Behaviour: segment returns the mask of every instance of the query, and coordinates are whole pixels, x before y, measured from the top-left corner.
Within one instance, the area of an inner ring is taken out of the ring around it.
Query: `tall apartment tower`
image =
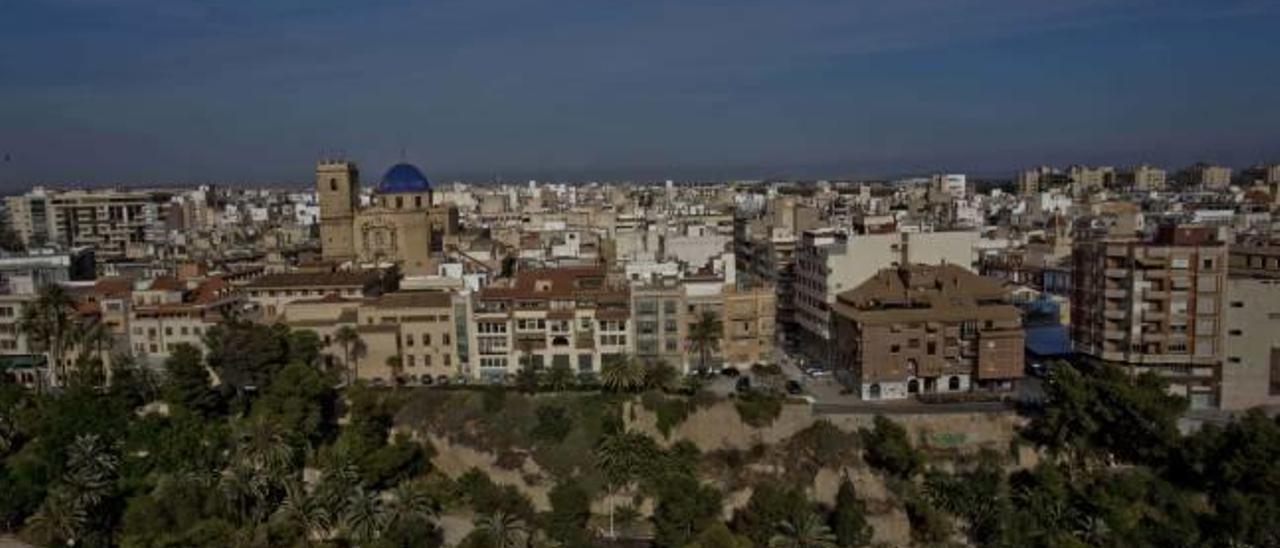
[[[1218,391],[1224,352],[1222,320],[1226,282],[1227,247],[1210,227],[1166,226],[1149,239],[1106,237],[1076,242],[1073,252],[1073,283],[1071,303],[1071,335],[1076,351],[1092,359],[1113,363],[1136,373],[1152,371],[1168,379],[1173,390],[1189,398],[1193,408],[1217,407],[1219,403]]]
[[[359,201],[359,170],[353,162],[341,161],[322,161],[316,167],[317,194],[320,210],[320,234],[323,258],[327,260],[344,261],[353,259],[355,255],[355,246],[353,228],[354,217]]]

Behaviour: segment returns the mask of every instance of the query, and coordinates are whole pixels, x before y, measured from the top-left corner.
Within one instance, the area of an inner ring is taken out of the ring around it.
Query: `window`
[[[407,361],[406,365],[409,367],[413,367],[416,366],[415,356],[410,354],[411,355],[407,355]]]
[[[399,196],[398,195],[395,199],[395,206],[398,210],[403,208],[403,197]]]
[[[1242,330],[1238,329],[1233,329],[1228,331],[1229,335],[1234,336],[1241,336],[1242,334]]]
[[[447,346],[451,344],[451,339],[450,334],[446,333],[442,335],[442,344]]]
[[[432,366],[432,356],[430,355],[424,355],[423,357],[424,361],[424,365],[428,367]]]
[[[422,206],[422,196],[419,195],[414,197],[414,203],[416,208],[421,208]]]
[[[890,352],[893,353],[898,353],[900,350],[900,345],[896,344],[892,344],[890,348]]]
[[[443,364],[446,366],[451,366],[451,354],[445,354],[443,357]]]
[[[1243,308],[1244,304],[1242,301],[1231,301],[1230,303],[1230,307],[1235,308]]]
[[[414,347],[414,337],[412,333],[404,335],[404,343],[406,347]]]
[[[934,341],[929,341],[927,344],[927,353],[930,355],[935,355],[937,348],[937,343]]]
[[[338,186],[336,178],[331,178],[329,181],[330,190],[332,191],[336,191],[338,190]]]
[[[918,349],[920,346],[920,340],[916,338],[913,338],[908,340],[908,348],[914,349]]]
[[[172,327],[165,327],[164,331],[166,336],[172,336],[173,332]]]

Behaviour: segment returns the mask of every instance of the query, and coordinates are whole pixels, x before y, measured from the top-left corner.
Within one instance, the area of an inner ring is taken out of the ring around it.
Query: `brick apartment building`
[[[1023,376],[1024,336],[1020,311],[1009,303],[1009,293],[995,280],[982,277],[954,264],[934,266],[920,265],[884,269],[854,289],[841,293],[833,306],[836,346],[836,366],[864,400],[901,399],[921,394],[951,393],[975,390],[1011,390],[1013,381]]]

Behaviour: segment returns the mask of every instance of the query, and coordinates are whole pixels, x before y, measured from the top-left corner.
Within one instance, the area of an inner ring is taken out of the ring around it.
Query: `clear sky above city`
[[[32,183],[306,182],[321,151],[342,151],[374,176],[403,155],[438,181],[465,178],[653,178],[890,175],[946,169],[998,176],[1032,164],[1157,162],[1172,168],[1200,159],[1236,165],[1280,159],[1280,1],[996,0],[792,1],[700,0],[625,2],[580,1],[184,0],[12,0],[0,12],[0,183],[7,192]]]

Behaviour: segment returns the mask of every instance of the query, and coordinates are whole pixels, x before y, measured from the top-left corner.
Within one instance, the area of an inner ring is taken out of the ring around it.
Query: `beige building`
[[[249,302],[255,305],[262,321],[271,322],[284,312],[286,305],[296,300],[333,295],[354,299],[377,296],[396,287],[395,273],[378,270],[346,271],[297,272],[270,274],[255,278],[243,287]]]
[[[1080,165],[1073,165],[1067,169],[1067,178],[1075,188],[1075,193],[1086,194],[1100,190],[1113,187],[1116,182],[1115,168],[1108,166],[1091,167]]]
[[[1232,170],[1228,167],[1202,163],[1198,163],[1187,168],[1186,173],[1187,180],[1181,182],[1200,188],[1215,190],[1222,190],[1230,187],[1232,176]]]
[[[1194,409],[1217,406],[1218,381],[1223,354],[1222,322],[1226,279],[1227,248],[1210,228],[1189,226],[1164,226],[1151,238],[1103,237],[1076,241],[1073,252],[1071,312],[1071,334],[1075,350],[1091,358],[1120,365],[1135,373],[1151,371],[1168,378],[1174,391],[1189,398]]]
[[[360,341],[360,349],[354,352],[350,366],[358,378],[376,385],[426,385],[446,383],[456,379],[463,372],[458,341],[467,339],[465,317],[455,315],[460,311],[465,313],[464,301],[453,293],[440,291],[402,291],[371,298],[344,297],[335,294],[292,301],[285,306],[281,321],[293,328],[313,331],[320,337],[330,365],[341,366],[346,352],[338,340],[337,331],[345,326],[356,328]]]
[[[146,282],[132,292],[128,319],[129,344],[134,356],[155,364],[161,363],[168,358],[177,346],[185,343],[205,352],[204,336],[207,331],[224,320],[229,309],[238,309],[243,303],[243,297],[228,283],[217,276],[198,281],[182,281],[172,278],[159,278]]]
[[[605,362],[632,352],[630,333],[631,315],[629,289],[621,280],[610,278],[600,266],[534,269],[518,271],[514,277],[497,280],[473,295],[470,341],[471,376],[489,381],[503,380],[517,373],[522,365],[528,363],[532,368],[568,367],[578,373],[598,373]]]
[[[352,162],[322,162],[316,167],[317,191],[320,207],[320,234],[323,257],[327,260],[368,265],[396,264],[406,275],[433,274],[445,246],[458,231],[458,212],[455,206],[435,203],[433,190],[427,178],[414,166],[402,163],[394,166],[385,174],[373,194],[370,205],[361,208],[359,170]]]
[[[1141,191],[1159,191],[1165,189],[1167,181],[1167,171],[1147,164],[1141,164],[1132,168],[1125,173],[1124,181],[1132,190]]]
[[[1232,246],[1229,258],[1229,277],[1227,281],[1227,306],[1224,310],[1226,327],[1226,359],[1222,369],[1221,404],[1222,409],[1238,410],[1258,406],[1280,406],[1280,245]]]
[[[982,277],[956,265],[927,266],[913,265],[883,269],[854,289],[841,293],[833,307],[836,342],[836,368],[863,400],[900,399],[921,395],[963,392],[977,389],[1000,391],[1013,389],[1013,381],[1023,376],[1024,336],[1020,311],[1010,304],[1010,295],[998,281]]]

